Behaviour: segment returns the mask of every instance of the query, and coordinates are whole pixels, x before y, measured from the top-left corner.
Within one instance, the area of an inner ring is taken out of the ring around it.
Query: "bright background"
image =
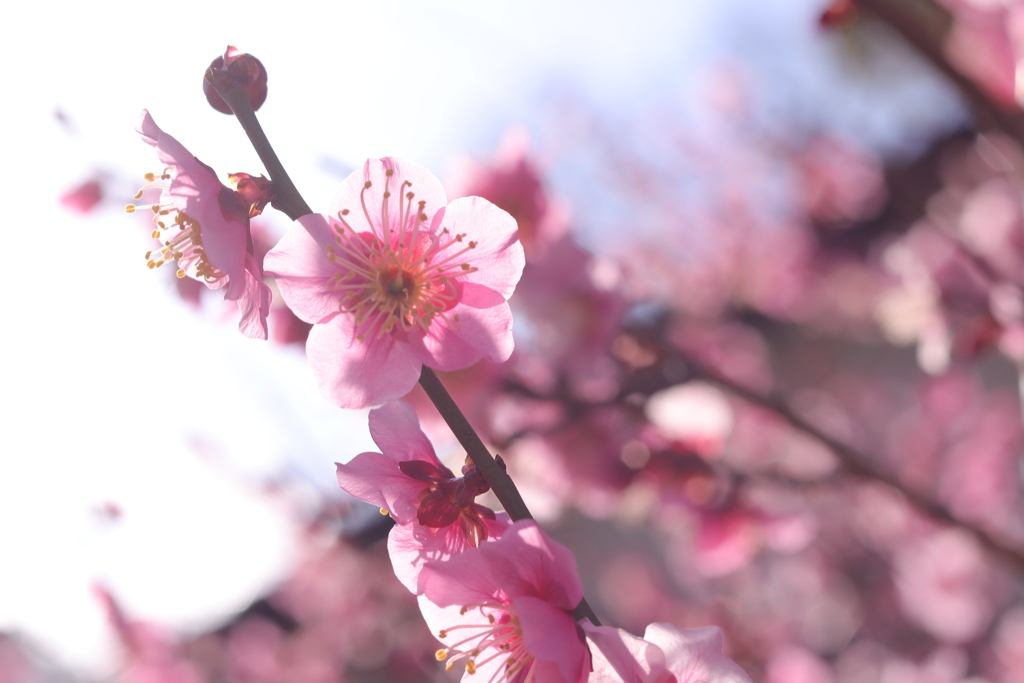
[[[102,581],[134,615],[178,628],[209,628],[286,574],[290,561],[290,522],[258,496],[258,482],[285,476],[304,485],[293,494],[311,500],[336,494],[332,463],[371,448],[363,414],[335,410],[319,398],[300,350],[245,340],[215,313],[198,317],[144,267],[145,231],[121,209],[157,162],[133,130],[141,109],[148,108],[159,125],[217,171],[263,171],[237,123],[207,107],[200,89],[203,70],[230,43],[259,57],[269,71],[270,96],[259,117],[298,187],[314,208],[325,206],[342,178],[366,157],[399,156],[434,168],[441,177],[463,155],[489,156],[510,125],[527,128],[561,192],[570,199],[598,174],[587,154],[588,133],[571,126],[572,114],[584,107],[607,132],[635,150],[656,154],[651,122],[667,120],[714,137],[712,106],[731,95],[712,75],[735,69],[758,96],[755,111],[768,124],[794,114],[885,155],[901,155],[958,122],[961,110],[954,96],[888,36],[879,34],[869,47],[820,33],[815,22],[821,0],[742,0],[609,3],[520,0],[404,2],[333,2],[313,9],[301,3],[71,3],[13,9],[0,48],[6,83],[2,178],[5,212],[3,410],[0,451],[0,629],[22,633],[65,664],[101,675],[113,663],[112,637],[90,585]],[[107,173],[124,197],[109,197],[104,209],[84,219],[59,207],[59,195],[96,172]],[[622,237],[601,231],[607,205],[577,206],[596,248],[612,248]],[[112,504],[122,513],[116,525],[104,511]],[[850,49],[864,54],[851,71]]]

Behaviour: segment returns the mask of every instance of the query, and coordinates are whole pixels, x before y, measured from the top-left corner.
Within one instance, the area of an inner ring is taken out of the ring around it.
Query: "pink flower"
[[[416,414],[411,406],[401,401],[391,401],[369,413],[370,434],[383,453],[368,452],[358,455],[347,464],[336,464],[339,486],[353,496],[380,507],[394,518],[397,525],[391,532],[388,545],[396,575],[410,591],[416,592],[419,572],[425,561],[445,560],[489,539],[501,536],[508,524],[487,507],[475,503],[475,497],[489,490],[489,486],[472,465],[462,467],[463,477],[457,477],[439,461],[430,442],[420,429]]]
[[[415,385],[423,364],[442,371],[465,368],[484,357],[499,363],[512,353],[511,314],[507,301],[522,273],[524,257],[513,218],[486,200],[473,197],[446,203],[446,195],[435,177],[423,168],[392,158],[367,161],[362,171],[351,174],[332,203],[329,215],[305,215],[266,257],[267,270],[276,277],[284,299],[300,319],[314,324],[306,349],[322,392],[339,407],[360,408],[404,395]]]
[[[531,519],[514,523],[500,539],[467,551],[444,562],[428,562],[419,574],[420,606],[427,624],[447,647],[437,651],[438,660],[447,660],[450,671],[458,661],[465,664],[464,680],[487,682],[584,683],[590,671],[590,656],[581,630],[571,614],[583,595],[572,552],[548,538]]]
[[[89,213],[103,200],[104,189],[99,178],[93,178],[63,193],[60,198],[60,203],[64,208],[84,215]]]
[[[149,268],[157,268],[171,261],[178,261],[177,277],[190,277],[213,289],[227,288],[224,299],[237,302],[241,313],[239,330],[248,337],[267,339],[266,319],[271,301],[271,290],[263,283],[261,269],[252,254],[249,227],[251,200],[223,185],[212,169],[195,158],[175,139],[161,130],[144,109],[137,130],[145,142],[156,148],[158,157],[166,166],[163,172],[146,174],[146,179],[152,183],[135,195],[138,200],[149,186],[162,189],[158,203],[152,205],[154,228],[152,236],[162,242],[161,248],[146,253]],[[135,212],[135,205],[127,205],[128,213]],[[170,184],[157,184],[158,179]]]
[[[716,627],[681,629],[669,624],[655,623],[648,626],[642,640],[620,629],[585,625],[587,637],[593,645],[594,668],[589,683],[750,683],[750,679],[744,671],[723,653],[723,640],[721,631]]]

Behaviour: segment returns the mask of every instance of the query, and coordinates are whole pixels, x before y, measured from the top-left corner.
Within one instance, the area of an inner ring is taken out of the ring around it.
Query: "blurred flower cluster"
[[[324,396],[341,407],[377,405],[369,420],[380,453],[345,454],[336,474],[343,489],[387,513],[368,521],[354,500],[302,514],[301,558],[292,576],[215,631],[175,635],[133,620],[103,586],[96,587],[125,650],[121,682],[330,682],[480,680],[538,672],[534,681],[617,681],[742,681],[745,673],[764,683],[1016,683],[1024,679],[1024,521],[1021,394],[1024,364],[1024,128],[964,129],[933,140],[915,159],[886,159],[841,136],[806,125],[782,132],[758,120],[743,82],[723,72],[717,75],[715,136],[696,135],[677,125],[651,126],[663,145],[657,156],[637,152],[586,112],[563,122],[562,146],[538,144],[519,128],[509,132],[492,159],[465,161],[443,191],[422,170],[392,159],[369,162],[349,179],[327,213],[304,216],[280,243],[254,220],[248,241],[235,239],[235,261],[179,248],[179,273],[224,288],[241,311],[244,332],[283,344],[305,344]],[[946,57],[1017,123],[1024,61],[1024,3],[950,1]],[[421,363],[432,367],[515,482],[539,522],[577,558],[547,565],[569,551],[528,522],[510,523],[475,468],[453,444],[451,433],[416,382]],[[555,191],[547,165],[577,139],[601,170],[582,198]],[[28,645],[0,639],[0,666],[18,681],[48,680]],[[872,19],[833,2],[821,31],[856,32]],[[584,593],[606,625],[577,631],[562,619]],[[61,199],[73,211],[90,211],[105,194],[92,178]],[[521,640],[532,618],[559,654],[547,661]],[[473,638],[438,653],[437,633],[475,628]],[[196,241],[198,215],[183,203],[175,229]],[[583,241],[596,210],[611,224],[604,240]],[[173,177],[146,223],[181,196]],[[240,212],[221,208],[224,219],[249,226],[258,197]],[[496,641],[529,660],[482,659]],[[487,243],[460,225],[487,225]],[[502,563],[534,572],[487,573]],[[273,286],[262,283],[264,255]],[[459,662],[451,674],[436,659]]]

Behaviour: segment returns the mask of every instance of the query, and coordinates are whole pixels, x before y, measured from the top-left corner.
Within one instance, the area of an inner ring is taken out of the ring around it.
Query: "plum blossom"
[[[416,592],[420,567],[428,560],[442,560],[479,545],[486,539],[500,537],[508,525],[504,514],[499,518],[492,510],[474,502],[477,496],[489,490],[489,485],[471,464],[462,468],[463,477],[457,477],[439,461],[431,444],[421,430],[415,412],[411,406],[395,399],[370,412],[369,422],[370,434],[383,453],[368,452],[360,454],[346,464],[336,464],[339,487],[355,497],[378,506],[395,520],[396,526],[390,533],[388,545],[396,575],[410,591]]]
[[[137,130],[145,142],[156,148],[158,157],[166,167],[162,172],[145,174],[148,184],[134,197],[139,200],[147,188],[161,188],[160,200],[149,207],[153,214],[153,238],[160,240],[161,247],[146,253],[147,265],[152,269],[177,260],[179,278],[190,277],[213,289],[226,288],[225,300],[237,302],[241,315],[239,330],[248,337],[266,339],[271,292],[263,282],[261,267],[253,256],[249,231],[249,219],[263,209],[262,202],[254,202],[252,196],[232,190],[221,183],[213,170],[188,152],[177,140],[160,129],[147,111],[143,110]],[[246,179],[246,188],[252,188],[247,174],[235,174]],[[132,214],[137,207],[131,203],[126,210]]]
[[[750,679],[740,667],[723,653],[723,637],[720,629],[714,626],[692,629],[682,629],[669,624],[653,623],[648,626],[642,639],[619,629],[586,625],[585,631],[592,646],[594,669],[589,679],[590,683],[750,683]]]
[[[424,168],[391,157],[367,161],[362,170],[349,175],[327,213],[305,215],[266,257],[267,271],[275,276],[285,301],[301,320],[314,324],[306,349],[322,393],[341,408],[360,408],[405,395],[416,383],[423,365],[443,371],[465,368],[485,357],[498,363],[508,359],[513,349],[511,313],[507,301],[522,273],[524,256],[513,217],[482,198],[472,197],[448,201],[437,179]]]
[[[465,667],[464,681],[524,683],[584,683],[592,666],[582,630],[571,614],[583,595],[575,559],[569,550],[548,538],[532,520],[520,520],[511,526],[500,539],[465,552],[446,561],[425,563],[419,578],[420,606],[430,630],[446,645],[435,655],[450,671],[457,664]]]

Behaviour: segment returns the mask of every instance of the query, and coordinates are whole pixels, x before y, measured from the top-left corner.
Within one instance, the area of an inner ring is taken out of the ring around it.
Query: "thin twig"
[[[207,71],[206,78],[231,109],[235,117],[239,122],[264,165],[273,183],[276,195],[272,205],[293,220],[313,212],[300,194],[281,163],[263,130],[249,101],[248,96],[244,87],[228,87],[222,82],[220,70],[212,68]]]
[[[509,476],[498,464],[432,369],[423,366],[419,382],[426,393],[463,447],[481,475],[485,478],[506,511],[513,521],[533,518],[520,493]],[[595,625],[601,624],[586,600],[582,599],[573,614],[575,619],[588,618]]]

